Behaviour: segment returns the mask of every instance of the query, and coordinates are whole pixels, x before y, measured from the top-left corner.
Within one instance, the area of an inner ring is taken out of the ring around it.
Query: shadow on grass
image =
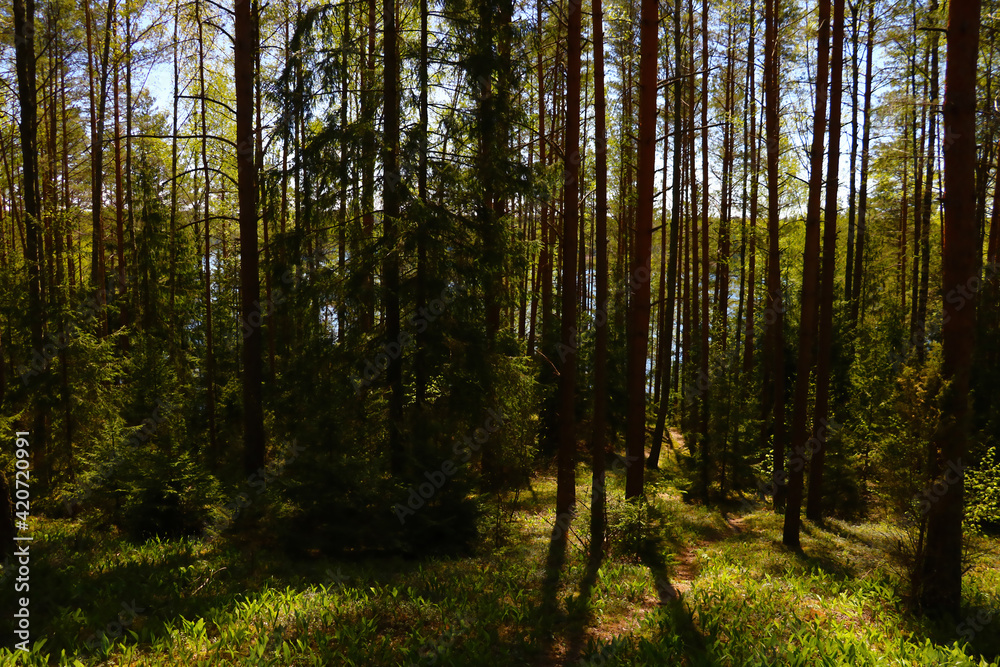
[[[538,645],[543,665],[553,648],[556,626],[561,620],[558,607],[558,595],[563,567],[566,561],[570,523],[564,527],[554,526],[550,539],[546,561],[545,578],[542,585],[540,604],[539,608]]]
[[[588,625],[591,620],[590,604],[599,571],[604,557],[603,548],[595,548],[591,547],[587,567],[581,581],[578,596],[570,603],[569,616],[569,624],[567,629],[568,649],[566,657],[566,663],[575,662],[580,657]]]
[[[689,609],[683,597],[670,581],[669,569],[657,542],[647,542],[640,551],[640,560],[650,571],[654,579],[659,601],[658,644],[662,646],[677,645],[689,665],[712,665],[719,664],[710,656],[704,635],[695,623],[693,610]]]

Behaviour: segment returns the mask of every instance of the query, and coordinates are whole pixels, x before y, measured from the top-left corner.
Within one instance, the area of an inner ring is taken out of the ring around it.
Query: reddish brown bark
[[[767,274],[768,307],[764,315],[770,363],[765,365],[765,388],[769,378],[774,386],[771,400],[772,420],[773,509],[778,512],[785,499],[785,389],[783,315],[785,310],[781,290],[780,263],[780,194],[778,181],[780,128],[778,114],[780,106],[778,79],[780,63],[777,39],[779,0],[765,0],[765,47],[764,60],[766,161],[768,200],[767,222],[768,234],[768,251]]]
[[[631,294],[628,312],[629,322],[628,333],[627,388],[629,401],[626,431],[626,450],[630,461],[637,462],[628,467],[626,482],[626,498],[639,498],[643,492],[644,467],[641,462],[645,459],[646,359],[649,334],[651,253],[656,141],[656,113],[658,57],[658,5],[656,0],[642,0],[640,22],[639,107],[639,126],[636,218],[634,242],[630,275]]]
[[[607,436],[608,375],[607,371],[608,339],[607,315],[608,311],[607,168],[606,99],[604,76],[604,44],[602,0],[592,0],[595,96],[595,216],[594,220],[596,248],[596,332],[594,366],[594,410],[592,444],[593,456],[593,475],[591,505],[591,555],[594,559],[602,553],[605,537],[606,515],[605,477]]]
[[[844,0],[834,0],[832,60],[831,65],[829,143],[824,217],[822,271],[820,291],[820,310],[815,389],[816,393],[812,437],[809,441],[812,456],[809,462],[810,477],[806,511],[806,516],[815,522],[821,518],[823,466],[826,448],[833,338],[833,310],[837,229],[840,149],[844,30],[845,14]]]
[[[252,324],[262,315],[259,311],[260,289],[257,214],[257,178],[254,150],[255,134],[253,124],[254,100],[253,84],[254,76],[255,32],[251,4],[245,1],[235,1],[234,50],[234,69],[236,104],[237,155],[240,245],[240,282],[241,314],[244,324]],[[265,443],[261,386],[262,381],[261,334],[259,326],[251,326],[243,341],[242,352],[243,375],[242,380],[244,456],[244,469],[249,474],[256,472],[265,463]]]
[[[820,223],[829,66],[830,17],[830,0],[819,0],[819,26],[817,43],[818,57],[813,135],[810,157],[810,177],[806,216],[805,245],[803,253],[802,308],[800,323],[797,372],[791,433],[791,457],[789,463],[789,482],[783,532],[783,544],[793,548],[799,548],[800,512],[803,494],[807,433],[809,385],[815,353],[818,313],[818,299],[820,252]]]
[[[943,116],[944,127],[950,128],[949,143],[944,153],[945,201],[945,235],[942,262],[943,315],[941,376],[947,384],[941,400],[942,418],[930,442],[933,480],[966,457],[969,411],[968,398],[976,322],[975,290],[968,299],[964,294],[979,280],[975,264],[968,259],[980,251],[975,217],[976,99],[976,81],[981,3],[977,0],[954,0],[949,4],[948,49]],[[964,478],[959,474],[957,483],[947,485],[946,491],[930,507],[927,518],[927,545],[923,563],[920,600],[926,610],[958,617],[961,604],[962,563],[962,529]]]
[[[561,272],[561,329],[559,391],[559,438],[556,512],[558,517],[567,516],[575,502],[575,473],[576,426],[575,419],[577,284],[576,266],[579,216],[579,177],[582,16],[581,0],[569,0],[568,7],[567,61],[566,120],[564,152],[564,194]],[[564,540],[567,531],[559,531],[558,535]]]

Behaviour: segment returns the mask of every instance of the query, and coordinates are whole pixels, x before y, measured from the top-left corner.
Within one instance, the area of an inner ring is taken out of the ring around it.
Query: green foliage
[[[965,522],[974,529],[996,531],[1000,530],[1000,459],[996,447],[991,447],[978,464],[971,467],[965,472],[966,504]]]
[[[780,518],[766,510],[726,519],[713,510],[683,504],[671,484],[654,480],[657,511],[665,520],[645,521],[651,538],[685,545],[682,568],[676,562],[668,578],[683,590],[682,603],[655,604],[658,581],[647,565],[611,559],[590,570],[585,545],[570,539],[565,567],[555,589],[544,574],[556,480],[537,476],[533,495],[524,494],[515,506],[511,542],[464,558],[433,558],[415,562],[391,558],[293,560],[250,535],[223,535],[212,541],[191,539],[130,542],[114,529],[99,538],[81,522],[41,519],[36,527],[32,566],[41,576],[32,579],[33,630],[44,637],[28,655],[0,648],[0,664],[53,665],[239,665],[418,664],[480,665],[486,655],[496,665],[533,664],[547,656],[551,641],[585,632],[573,659],[585,665],[711,664],[716,665],[997,665],[995,602],[999,584],[996,555],[968,575],[967,609],[959,623],[940,628],[905,613],[893,576],[882,560],[889,535],[886,524],[852,524],[835,520],[803,532],[806,556],[772,548],[781,532]],[[621,486],[613,476],[608,493],[618,496]],[[282,474],[298,473],[291,462]]]

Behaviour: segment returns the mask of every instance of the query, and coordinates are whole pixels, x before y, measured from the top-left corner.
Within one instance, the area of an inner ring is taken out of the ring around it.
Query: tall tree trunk
[[[927,306],[929,287],[930,235],[930,227],[933,193],[934,170],[936,162],[935,151],[936,147],[937,107],[939,87],[938,82],[938,44],[939,34],[935,29],[931,34],[930,60],[931,58],[930,77],[929,123],[927,145],[926,180],[923,188],[922,223],[923,230],[920,249],[921,257],[919,295],[917,307],[917,320],[922,330],[926,328]],[[925,346],[922,341],[917,347],[917,355],[918,363],[922,364],[925,356]],[[930,10],[932,14],[938,10],[937,0],[932,0]]]
[[[922,196],[924,147],[927,133],[927,105],[917,100],[916,72],[917,32],[917,15],[916,4],[914,0],[913,13],[914,54],[911,58],[911,87],[916,105],[920,105],[921,115],[919,126],[923,131],[923,135],[918,139],[918,130],[916,110],[914,108],[913,125],[914,177],[914,225],[911,288],[911,305],[910,340],[923,340],[925,322],[919,318],[918,308],[919,300],[921,239],[924,225],[923,216]],[[928,91],[928,78],[930,54],[929,45],[925,52],[923,72],[925,73],[922,100],[926,100]]]
[[[427,227],[426,220],[428,164],[429,100],[428,95],[429,87],[428,70],[429,66],[428,37],[429,32],[428,21],[429,13],[427,0],[420,0],[420,87],[419,110],[419,129],[418,198],[424,208],[417,224],[417,275],[416,298],[418,313],[427,303]],[[426,399],[427,371],[426,366],[426,339],[425,332],[418,332],[415,359],[416,406],[421,407]],[[344,81],[346,95],[346,75]]]
[[[860,4],[861,0],[853,0],[849,5],[851,16],[851,140],[849,194],[848,201],[848,224],[846,266],[845,275],[845,298],[851,300],[853,293],[852,283],[853,275],[853,260],[855,237],[856,207],[856,173],[858,142],[858,97],[859,67],[858,60],[859,54]]]
[[[42,299],[42,254],[41,203],[39,189],[39,171],[37,134],[36,63],[34,38],[35,32],[35,0],[15,0],[13,6],[15,37],[15,61],[20,118],[20,133],[25,231],[24,249],[28,275],[30,336],[32,348],[40,353],[44,345],[44,305]],[[48,487],[51,480],[51,467],[48,457],[46,426],[47,412],[46,401],[40,394],[35,406],[32,439],[35,469],[38,473],[40,491]]]
[[[541,239],[538,268],[539,280],[541,288],[541,330],[542,348],[546,348],[548,343],[552,338],[551,321],[552,277],[550,245],[549,208],[547,198],[540,202],[539,220]],[[544,168],[548,164],[546,154],[547,140],[545,128],[546,114],[544,69],[543,62],[543,3],[537,3],[537,21],[538,29],[537,62],[538,120],[539,164]]]
[[[757,111],[757,97],[755,77],[756,67],[755,47],[756,43],[756,15],[755,0],[751,0],[750,9],[751,20],[747,62],[749,83],[747,90],[749,101],[749,118],[751,162],[749,233],[749,241],[748,296],[745,327],[743,366],[743,374],[749,377],[753,364],[755,311],[757,278],[756,274],[757,230],[760,156],[759,133],[760,128]]]
[[[688,53],[688,105],[689,113],[686,119],[687,151],[686,173],[689,189],[689,206],[691,226],[691,235],[690,246],[692,258],[690,307],[691,311],[691,322],[692,374],[696,365],[700,373],[700,357],[697,353],[701,343],[702,312],[700,283],[702,275],[701,268],[701,225],[705,222],[700,218],[696,158],[697,124],[695,51],[696,37],[694,23],[694,11],[693,0],[688,0],[687,7],[688,24],[687,28],[689,48]],[[692,399],[688,416],[688,430],[695,433],[699,425],[699,402]]]
[[[811,454],[806,516],[816,522],[822,518],[822,490],[823,466],[826,449],[833,339],[833,306],[836,260],[839,178],[844,36],[845,0],[834,0],[833,35],[830,89],[829,149],[826,182],[826,198],[824,216],[822,270],[820,294],[814,416],[812,436],[807,443]]]
[[[348,186],[350,177],[349,166],[352,160],[352,138],[345,133],[341,140],[340,199],[338,251],[338,269],[346,276],[346,261],[348,238]],[[351,6],[344,2],[343,11],[343,28],[341,46],[341,77],[340,82],[341,90],[340,119],[341,127],[346,129],[348,125],[349,50],[352,42],[351,25]],[[341,299],[338,304],[337,317],[337,335],[339,341],[344,341],[347,331],[347,316],[346,299]],[[426,62],[423,61],[422,71],[426,69]],[[418,389],[418,395],[422,400],[422,395]],[[422,6],[425,14],[425,0]],[[421,268],[418,264],[418,273]],[[426,23],[422,23],[423,29]]]
[[[176,309],[175,305],[177,288],[178,238],[177,218],[178,210],[178,166],[179,102],[180,86],[179,82],[180,66],[178,26],[180,21],[180,0],[174,0],[174,20],[172,45],[173,91],[171,125],[172,129],[171,144],[169,233],[169,258],[168,281],[170,286],[168,323],[172,344],[179,342],[174,338]]]
[[[44,306],[42,300],[42,253],[41,205],[39,189],[37,122],[35,34],[35,0],[14,0],[13,13],[15,36],[15,61],[20,118],[19,124],[22,162],[22,173],[25,231],[24,249],[28,275],[30,336],[31,344],[35,351],[41,352],[44,345]],[[39,394],[34,411],[32,447],[41,490],[47,488],[51,480],[51,468],[48,456],[46,427],[47,411],[45,399]],[[6,520],[7,514],[0,505],[0,533],[7,533]],[[0,488],[0,497],[6,497]]]
[[[945,190],[945,235],[942,262],[944,309],[942,339],[942,381],[948,383],[941,399],[941,419],[930,442],[930,455],[933,463],[932,480],[948,475],[949,466],[966,458],[969,411],[968,398],[976,322],[975,293],[966,298],[963,292],[978,281],[975,263],[968,258],[979,252],[975,217],[976,91],[978,47],[981,17],[979,0],[953,0],[949,5],[948,46],[944,109],[944,127],[951,128],[950,145],[944,153]],[[927,530],[927,545],[922,568],[922,588],[919,599],[927,611],[958,617],[961,604],[962,563],[962,528],[964,477],[960,472],[955,483],[947,484],[945,492],[929,507]]]
[[[709,301],[709,213],[708,126],[709,80],[708,17],[709,9],[708,0],[703,0],[701,16],[702,20],[702,66],[701,121],[702,194],[701,213],[702,260],[701,331],[701,377],[705,386],[701,394],[701,419],[699,441],[700,488],[702,499],[707,503],[709,496],[710,440],[709,436],[710,416],[710,384],[709,367],[710,357],[709,336],[710,332]]]
[[[577,293],[576,259],[579,210],[579,177],[582,11],[581,0],[568,0],[567,69],[567,92],[566,139],[564,148],[565,198],[563,213],[561,284],[561,329],[559,389],[559,438],[556,511],[558,521],[569,514],[575,501],[575,473],[576,427],[575,420]],[[565,540],[567,531],[559,531],[560,540]]]
[[[218,465],[220,456],[216,422],[215,393],[214,320],[213,321],[211,246],[211,172],[208,155],[207,89],[205,63],[205,42],[203,31],[202,7],[200,1],[195,3],[196,20],[198,33],[198,65],[201,135],[201,168],[203,172],[204,186],[203,198],[204,216],[203,224],[204,236],[202,240],[204,251],[204,277],[206,368],[205,380],[206,384],[206,408],[209,430],[209,455],[212,466]],[[250,320],[244,318],[243,322],[248,323]]]
[[[639,498],[643,495],[644,459],[645,455],[646,357],[649,336],[651,251],[656,145],[656,107],[658,74],[658,3],[654,0],[642,0],[640,21],[639,106],[639,123],[637,201],[634,247],[629,283],[633,287],[628,310],[629,324],[628,333],[627,382],[628,404],[626,434],[626,449],[629,460],[637,463],[628,467],[626,475],[626,498]]]
[[[783,316],[785,308],[782,296],[780,268],[780,194],[778,181],[780,137],[779,116],[780,100],[779,85],[780,53],[777,48],[779,0],[765,0],[765,46],[764,61],[766,161],[768,197],[768,251],[767,276],[768,308],[764,316],[767,327],[765,335],[769,349],[770,366],[765,363],[765,377],[768,371],[773,372],[772,419],[772,460],[774,489],[773,508],[777,513],[785,500],[785,386]]]
[[[592,440],[593,472],[591,507],[591,558],[597,560],[602,554],[606,530],[606,494],[605,490],[608,394],[608,317],[607,164],[606,100],[604,73],[604,43],[602,0],[592,0],[595,95],[595,185],[596,297],[594,371],[594,411]]]
[[[873,81],[872,68],[875,27],[876,29],[874,6],[869,7],[865,85],[863,104],[863,132],[861,152],[861,169],[859,189],[858,221],[854,257],[853,276],[853,285],[854,293],[851,298],[851,323],[856,326],[860,317],[863,285],[863,264],[865,255],[868,189],[868,177],[870,161],[870,126],[872,85]],[[904,236],[904,259],[905,257],[905,234]],[[904,179],[904,199],[906,189]],[[905,276],[905,264],[902,272]]]
[[[998,147],[997,154],[997,166],[995,174],[994,195],[987,255],[987,263],[991,264],[994,275],[993,281],[997,283],[1000,278],[996,273],[1000,270],[1000,266],[995,265],[1000,262],[1000,147]]]
[[[261,316],[259,304],[260,294],[257,212],[257,178],[254,145],[255,134],[253,124],[254,100],[253,90],[254,80],[255,29],[251,3],[239,0],[235,4],[234,47],[234,66],[237,132],[237,156],[240,241],[240,282],[241,314],[243,322],[248,325],[258,320]],[[265,464],[265,441],[262,398],[261,328],[251,326],[243,341],[242,358],[243,375],[242,380],[244,447],[244,467],[247,474],[252,474]]]
[[[362,234],[365,244],[372,241],[374,234],[374,187],[376,136],[374,127],[366,127],[362,141],[361,153],[363,157],[362,180]],[[376,105],[376,78],[375,61],[377,25],[376,20],[376,0],[368,0],[368,24],[367,59],[362,78],[362,117],[366,119],[374,119],[377,112]],[[370,276],[366,276],[361,287],[361,333],[370,333],[374,326],[375,307],[374,284]]]
[[[104,239],[102,216],[103,192],[103,146],[107,98],[107,89],[110,60],[110,47],[115,0],[108,0],[104,34],[104,41],[100,66],[99,88],[96,94],[91,90],[92,133],[91,142],[92,174],[91,203],[92,213],[92,283],[97,287],[100,300],[103,306],[106,283]],[[106,313],[99,317],[99,333],[106,334],[109,330]],[[90,37],[91,21],[87,20],[88,46],[91,42]],[[92,49],[88,47],[88,52],[92,54]]]
[[[800,512],[803,492],[810,378],[815,352],[818,311],[817,293],[819,284],[820,226],[821,207],[829,64],[830,20],[830,0],[819,0],[818,58],[812,147],[810,153],[810,177],[806,216],[805,245],[803,253],[802,306],[793,417],[791,435],[791,452],[788,497],[784,516],[783,543],[792,548],[799,548]]]
[[[397,232],[397,224],[400,213],[401,196],[400,175],[398,163],[400,137],[399,120],[399,58],[395,0],[383,0],[384,56],[384,75],[383,102],[384,106],[383,151],[383,239],[386,256],[383,267],[384,305],[387,344],[398,345],[400,334],[400,275]],[[389,446],[392,470],[396,475],[402,472],[404,465],[402,434],[403,404],[402,360],[401,351],[390,360],[386,378],[390,388],[389,415]]]
[[[125,77],[125,199],[127,210],[126,224],[130,254],[128,262],[121,267],[120,287],[122,294],[122,327],[128,326],[135,316],[138,302],[134,297],[135,291],[130,289],[125,268],[129,264],[137,268],[135,236],[135,210],[133,192],[133,128],[134,110],[132,88],[132,54],[133,42],[131,14],[126,12],[125,21],[125,51],[124,55]],[[123,340],[123,347],[127,352],[129,348],[129,339],[126,335]]]
[[[120,103],[120,66],[116,64],[114,70],[112,87],[114,100],[113,105],[114,158],[115,216],[116,250],[114,273],[116,274],[110,294],[119,310],[118,330],[126,326],[124,304],[125,264],[125,243],[124,224],[125,210],[123,172],[122,143]]]
[[[671,369],[670,360],[673,343],[672,339],[678,265],[679,223],[681,200],[681,163],[680,158],[682,134],[681,130],[682,108],[681,95],[682,79],[680,75],[681,49],[680,0],[674,7],[674,61],[679,65],[675,68],[673,86],[674,96],[673,121],[672,206],[669,234],[670,238],[670,256],[666,279],[667,293],[660,307],[665,309],[664,327],[660,334],[666,338],[663,343],[664,357],[664,386],[662,390],[647,468],[657,469],[665,428],[666,416],[669,405],[669,390],[671,373],[678,374],[679,368]],[[664,173],[666,170],[666,144],[668,132],[664,131]],[[664,108],[668,110],[668,104],[665,99]],[[665,131],[667,127],[665,111]]]

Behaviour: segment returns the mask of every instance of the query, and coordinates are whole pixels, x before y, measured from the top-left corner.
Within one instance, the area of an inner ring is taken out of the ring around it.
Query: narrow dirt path
[[[681,550],[674,571],[674,575],[670,583],[676,593],[682,595],[690,590],[692,583],[699,575],[699,569],[695,562],[698,550],[719,541],[743,532],[743,517],[730,518],[724,517],[728,527],[728,532],[721,533],[712,539],[700,541]],[[661,593],[661,598],[666,598],[662,602],[670,599],[669,590],[665,596]]]

